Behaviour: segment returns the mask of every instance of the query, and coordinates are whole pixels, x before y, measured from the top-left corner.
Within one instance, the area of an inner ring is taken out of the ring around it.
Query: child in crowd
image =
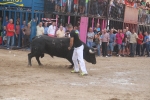
[[[4,26],[3,35],[3,40],[6,47],[7,45],[7,41],[6,30],[6,26]]]

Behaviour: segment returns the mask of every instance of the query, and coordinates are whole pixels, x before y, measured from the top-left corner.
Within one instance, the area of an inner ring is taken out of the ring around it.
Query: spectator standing
[[[63,29],[63,26],[60,26],[59,30],[57,30],[56,35],[58,38],[65,37],[65,33]]]
[[[140,31],[138,36],[139,38],[137,41],[137,42],[136,55],[141,56],[142,47],[144,46],[142,46],[143,40],[143,36],[141,31]]]
[[[78,12],[78,4],[79,0],[74,0],[74,12],[76,16]]]
[[[150,32],[148,36],[149,36],[149,53],[150,51]]]
[[[97,51],[99,57],[101,52],[100,50],[100,46],[101,46],[100,42],[101,38],[100,37],[100,33],[99,33],[95,35],[95,42],[97,50]]]
[[[122,30],[119,30],[119,33],[116,34],[116,43],[118,47],[118,52],[119,50],[118,54],[119,58],[121,55],[121,51],[122,41],[124,37],[124,33],[123,35]]]
[[[37,31],[36,36],[44,35],[44,28],[42,27],[42,23],[41,21],[37,27]]]
[[[5,45],[3,46],[7,46],[7,39],[6,32],[7,34],[6,30],[6,26],[4,26],[3,35],[3,40]]]
[[[123,58],[125,55],[125,47],[127,44],[127,40],[126,29],[123,30],[124,37],[122,41],[121,50]]]
[[[109,35],[106,31],[106,29],[105,29],[103,30],[102,31],[102,51],[103,57],[108,57],[107,54],[107,47],[109,44]]]
[[[56,27],[56,22],[52,22],[52,25],[49,26],[48,31],[48,36],[53,37],[55,37]]]
[[[9,23],[7,26],[7,49],[10,49],[10,42],[12,47],[13,45],[14,47],[14,36],[15,30],[13,22],[13,19],[11,19],[10,18]]]
[[[22,35],[22,47],[24,47],[24,34],[23,30],[26,26],[26,21],[23,21],[23,24],[21,25]]]
[[[101,31],[100,26],[100,24],[98,22],[96,28],[97,32],[100,32]]]
[[[88,13],[88,8],[89,0],[85,0],[85,14],[87,17]]]
[[[109,35],[110,41],[109,39],[108,51],[108,53],[109,51],[108,56],[112,56],[112,53],[114,49],[115,37],[115,35],[113,33],[113,29],[111,29]]]
[[[100,24],[98,22],[94,30],[95,35],[96,34],[100,32],[101,31],[100,26]]]
[[[150,57],[149,50],[149,37],[147,32],[145,32],[144,35],[145,35],[143,43],[142,55],[141,56],[145,55],[144,54],[145,49],[146,49],[147,55],[147,57]]]
[[[65,0],[61,0],[61,5],[60,3],[61,8],[61,12],[64,13],[66,9],[66,5],[67,1]]]
[[[20,28],[20,24],[18,20],[16,23],[15,33],[16,37],[16,42],[18,48],[19,46],[19,40]]]
[[[48,30],[47,21],[44,25],[44,35],[48,35]]]
[[[55,0],[55,12],[59,12],[60,10],[60,2],[61,4],[60,0]]]
[[[89,31],[87,34],[87,46],[91,48],[92,48],[94,36],[94,33],[92,27],[91,28],[90,26]]]
[[[2,17],[0,17],[0,35],[2,31]]]
[[[7,26],[9,23],[8,17],[6,16],[5,18],[5,22],[3,23],[6,28],[7,31]]]
[[[129,38],[130,48],[129,46],[130,50],[130,57],[134,57],[136,49],[137,41],[138,37],[137,32],[136,34],[134,28],[132,32],[129,36]]]
[[[23,44],[24,42],[24,47],[29,47],[30,39],[31,30],[31,26],[29,22],[28,25],[23,28],[24,39]]]
[[[70,14],[72,10],[73,6],[72,8],[73,2],[73,0],[69,0],[67,1],[68,5],[68,14]]]
[[[126,27],[126,34],[127,38],[126,51],[128,56],[129,54],[129,45],[130,45],[129,41],[129,37],[131,33],[132,32],[130,32],[128,27]]]
[[[85,10],[85,0],[79,0],[80,12],[80,14],[84,14]]]
[[[65,37],[70,38],[70,33],[68,29],[65,34]]]

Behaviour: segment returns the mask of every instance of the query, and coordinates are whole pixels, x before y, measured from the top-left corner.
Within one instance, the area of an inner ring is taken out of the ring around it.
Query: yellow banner
[[[0,5],[2,5],[13,4],[17,6],[23,7],[25,5],[23,4],[18,4],[13,2],[9,2],[1,3],[0,1]]]

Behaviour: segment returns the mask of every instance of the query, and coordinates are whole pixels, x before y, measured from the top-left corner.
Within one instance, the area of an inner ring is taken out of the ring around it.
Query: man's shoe
[[[71,73],[79,73],[79,71],[72,70]]]
[[[81,76],[87,76],[89,74],[85,73],[80,73]]]

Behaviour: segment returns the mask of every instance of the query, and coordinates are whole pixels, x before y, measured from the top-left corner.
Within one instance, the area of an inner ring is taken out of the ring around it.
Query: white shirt
[[[51,35],[55,35],[56,30],[56,26],[50,25],[48,29],[47,33]]]
[[[149,39],[150,42],[150,35],[148,35]]]
[[[37,32],[36,36],[43,35],[44,33],[44,28],[42,27],[37,26]]]

